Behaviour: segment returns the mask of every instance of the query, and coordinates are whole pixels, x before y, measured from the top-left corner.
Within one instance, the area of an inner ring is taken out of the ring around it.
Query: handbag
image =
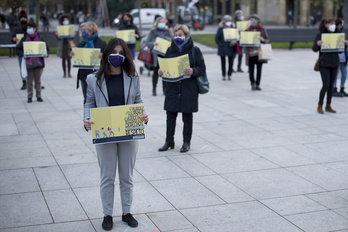
[[[242,53],[242,52],[241,48],[238,42],[235,47],[235,50],[236,54],[241,55]]]
[[[32,57],[32,64],[28,64],[26,61],[26,68],[29,69],[33,69],[42,67],[42,66],[38,61],[38,57]]]
[[[324,52],[316,62],[314,67],[314,71],[319,71],[320,69],[320,62],[322,61],[325,54]]]
[[[200,94],[204,94],[209,92],[209,83],[206,73],[206,71],[203,75],[196,78],[198,87],[198,91]],[[194,67],[196,66],[195,59],[194,47],[193,46],[192,52]]]
[[[265,61],[273,59],[273,55],[272,48],[271,44],[260,44],[260,46],[258,52],[258,58],[259,60],[263,60]]]
[[[145,63],[149,64],[153,64],[154,63],[152,54],[151,50],[147,47],[146,46],[142,49],[141,49],[138,55],[137,59],[144,62]]]
[[[21,65],[21,75],[24,79],[25,78],[28,76],[26,62],[25,58],[22,58]]]

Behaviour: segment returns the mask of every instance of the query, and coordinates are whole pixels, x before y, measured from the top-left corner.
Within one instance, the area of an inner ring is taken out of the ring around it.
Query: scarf
[[[180,51],[181,52],[184,45],[189,41],[190,37],[190,36],[186,38],[184,42],[180,45],[176,45],[178,44],[174,43],[179,49]]]
[[[25,41],[27,42],[36,41],[40,41],[38,35],[37,31],[35,31],[35,33],[31,35],[27,34],[27,36]],[[30,58],[26,58],[26,63],[29,63],[27,64],[32,65],[33,63],[33,58],[37,59],[37,61],[40,65],[41,67],[43,63],[42,61],[43,61],[41,57],[28,57]]]
[[[98,33],[93,34],[90,38],[84,38],[81,40],[85,43],[84,48],[94,48],[94,44],[93,41],[98,37]]]
[[[263,38],[263,31],[264,27],[262,25],[258,24],[259,25],[251,26],[247,29],[245,30],[248,31],[260,31],[260,34]]]

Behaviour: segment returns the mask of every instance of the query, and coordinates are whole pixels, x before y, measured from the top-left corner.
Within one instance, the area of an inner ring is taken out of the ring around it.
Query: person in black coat
[[[121,25],[119,26],[119,30],[135,30],[135,36],[138,41],[140,38],[140,36],[138,28],[133,22],[133,17],[130,13],[126,13],[122,16]],[[135,59],[135,48],[136,44],[135,43],[133,44],[127,44],[128,47],[131,53],[133,60]]]
[[[81,29],[82,38],[82,42],[79,43],[77,47],[84,48],[100,48],[101,52],[99,56],[101,59],[102,53],[106,47],[106,42],[98,37],[98,28],[96,24],[94,22],[88,21],[89,22],[82,23],[80,27]],[[86,102],[86,98],[87,84],[86,80],[87,76],[95,71],[96,70],[90,69],[80,69],[78,70],[77,79],[77,88],[79,88],[79,80],[80,80],[82,88],[84,99],[84,103]]]
[[[222,80],[226,80],[226,55],[228,58],[228,70],[227,74],[228,76],[228,80],[231,80],[231,78],[233,70],[233,62],[235,54],[235,46],[231,46],[231,41],[225,41],[223,31],[223,29],[228,28],[235,28],[235,24],[232,21],[232,17],[226,14],[223,18],[222,22],[220,23],[215,37],[215,41],[218,46],[218,57],[219,55],[221,60]]]
[[[179,152],[185,152],[189,151],[192,134],[193,118],[193,112],[198,112],[198,87],[196,78],[202,75],[206,72],[206,68],[203,56],[199,48],[194,46],[193,42],[189,34],[188,26],[177,24],[174,29],[174,40],[166,53],[165,58],[172,58],[188,54],[191,67],[185,70],[185,74],[190,76],[190,78],[175,82],[167,82],[165,96],[164,110],[167,110],[167,119],[166,140],[164,145],[158,151],[165,151],[169,148],[174,149],[174,139],[176,120],[179,111],[181,112],[184,125],[183,128],[183,144]],[[161,76],[163,75],[163,71],[159,69],[157,73]],[[193,51],[195,58],[195,63],[193,57]]]
[[[318,113],[324,114],[324,112],[322,107],[323,105],[325,94],[327,94],[327,98],[325,110],[332,113],[336,113],[336,111],[332,109],[331,104],[332,95],[333,91],[333,86],[336,78],[339,65],[339,57],[337,52],[327,52],[323,53],[320,51],[322,43],[321,37],[323,33],[337,33],[335,22],[335,18],[322,19],[319,29],[319,33],[316,36],[312,49],[315,53],[319,51],[319,70],[321,75],[322,83],[322,87],[320,91],[318,107],[317,108]],[[348,41],[344,40],[345,46],[348,46]]]

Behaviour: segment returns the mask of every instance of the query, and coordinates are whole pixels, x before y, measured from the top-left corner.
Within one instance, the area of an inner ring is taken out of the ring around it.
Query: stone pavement
[[[186,155],[179,152],[182,142],[182,126],[181,117],[177,120],[176,147],[164,153],[156,150],[164,144],[166,117],[163,107],[164,96],[160,93],[156,98],[151,95],[151,79],[146,72],[141,75],[142,96],[150,118],[146,131],[146,139],[141,141],[136,163],[134,197],[132,212],[140,223],[138,229],[129,228],[120,220],[121,211],[118,187],[115,196],[114,231],[138,231],[145,232],[168,231],[184,232],[277,231],[287,232],[308,231],[348,231],[348,98],[334,98],[332,104],[337,113],[320,115],[316,111],[319,91],[321,84],[319,73],[312,71],[317,55],[308,49],[274,50],[274,59],[264,66],[261,92],[251,92],[247,72],[233,74],[232,81],[222,81],[220,74],[220,59],[210,51],[204,50],[208,76],[211,84],[211,92],[199,97],[199,112],[194,115],[194,125],[191,149]],[[91,142],[91,133],[85,132],[82,122],[82,89],[75,90],[77,69],[73,69],[73,78],[62,78],[61,60],[52,54],[47,60],[42,79],[45,88],[42,94],[44,102],[26,103],[26,92],[19,90],[21,84],[17,59],[0,56],[0,132],[0,232],[57,231],[101,231],[102,210],[99,194],[99,170],[94,147]],[[143,63],[137,62],[138,68]]]

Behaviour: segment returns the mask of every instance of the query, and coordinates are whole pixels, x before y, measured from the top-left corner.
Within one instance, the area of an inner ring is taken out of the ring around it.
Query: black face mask
[[[123,21],[125,25],[126,23],[126,25],[131,21],[129,20],[124,20],[125,21]]]
[[[27,21],[26,20],[22,20],[20,21],[21,25],[23,25],[27,24]]]

